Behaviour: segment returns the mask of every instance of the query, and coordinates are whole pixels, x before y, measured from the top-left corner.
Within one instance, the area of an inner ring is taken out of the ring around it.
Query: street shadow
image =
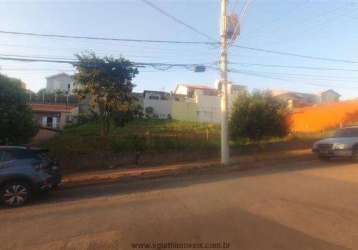
[[[35,206],[47,203],[58,203],[98,197],[103,197],[117,195],[122,195],[168,189],[185,187],[220,181],[254,177],[257,176],[272,175],[304,170],[311,169],[323,169],[349,166],[356,163],[351,160],[334,159],[330,161],[321,161],[311,158],[310,159],[297,157],[295,161],[290,161],[278,163],[264,164],[259,162],[255,165],[247,168],[243,165],[241,170],[230,167],[220,167],[180,174],[173,176],[164,176],[155,178],[141,179],[128,178],[115,181],[109,183],[95,184],[77,187],[60,188],[59,190],[50,193],[37,196],[28,206]]]

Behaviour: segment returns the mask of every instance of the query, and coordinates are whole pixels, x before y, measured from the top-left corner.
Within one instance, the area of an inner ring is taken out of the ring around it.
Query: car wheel
[[[330,156],[322,155],[318,155],[318,158],[323,161],[327,161],[331,160],[331,157]]]
[[[24,205],[29,199],[31,194],[30,186],[23,182],[15,181],[5,185],[1,190],[0,194],[2,203],[8,206],[12,207],[16,207]]]

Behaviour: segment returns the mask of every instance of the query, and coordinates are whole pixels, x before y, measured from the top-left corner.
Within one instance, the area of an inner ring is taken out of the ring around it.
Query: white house
[[[74,88],[73,83],[73,76],[70,75],[65,73],[61,73],[59,74],[53,75],[46,78],[46,91],[50,93],[53,92],[60,90],[60,91],[67,92],[69,89],[69,93],[72,93]]]
[[[150,116],[155,117],[161,119],[166,119],[170,117],[171,117],[172,99],[170,93],[165,92],[161,91],[149,91],[147,90],[143,92],[143,110],[146,115],[152,117]]]
[[[219,86],[218,88],[214,88],[202,85],[178,84],[174,92],[175,98],[173,102],[172,109],[172,116],[174,119],[192,121],[212,123],[220,123],[221,117],[221,106]],[[241,91],[246,91],[246,88],[243,86],[231,84],[228,85],[229,99],[229,111],[230,113],[233,103]]]
[[[335,91],[331,89],[324,91],[319,94],[320,96],[320,103],[329,103],[338,102],[340,97],[340,94],[339,94]]]
[[[285,91],[275,90],[271,91],[272,95],[277,98],[283,101],[287,102],[289,109],[296,108],[310,106],[327,103],[338,102],[340,97],[340,94],[331,89],[324,91],[317,94],[315,93],[306,93],[290,91]]]

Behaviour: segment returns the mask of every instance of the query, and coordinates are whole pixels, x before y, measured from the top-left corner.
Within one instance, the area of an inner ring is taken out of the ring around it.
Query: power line
[[[76,60],[59,60],[55,58],[46,58],[48,57],[38,58],[23,57],[15,56],[4,56],[0,54],[0,60],[20,61],[21,62],[41,62],[56,63],[60,63],[76,65],[79,62]],[[149,66],[154,68],[158,70],[167,70],[173,67],[180,67],[188,69],[192,69],[194,67],[198,65],[208,65],[204,63],[202,63],[182,64],[176,63],[170,63],[154,62],[148,63],[150,62],[133,62],[134,65],[138,67],[144,67]]]
[[[295,66],[286,65],[268,64],[250,63],[244,63],[230,62],[228,63],[233,65],[252,66],[264,67],[275,68],[279,68],[298,69],[310,70],[325,71],[339,71],[354,72],[358,72],[358,69],[353,69],[335,68],[316,67],[304,66],[299,66],[295,65]]]
[[[140,44],[134,45],[122,44],[119,46],[123,46],[136,49],[134,54],[132,50],[126,50],[126,53],[114,53],[113,55],[113,50],[95,49],[67,47],[56,47],[34,46],[28,46],[20,44],[0,44],[0,47],[12,47],[19,48],[38,49],[50,51],[52,52],[56,50],[61,52],[64,51],[68,52],[73,55],[79,52],[77,51],[92,51],[101,56],[110,55],[117,56],[121,54],[129,58],[144,58],[153,60],[165,57],[171,58],[172,57],[177,57],[177,49],[172,48],[152,47],[154,45],[147,46]],[[181,51],[181,56],[185,58],[196,59],[203,58],[212,57],[215,51],[204,49],[200,51],[196,49],[195,53],[188,49]],[[141,53],[137,54],[140,47]],[[146,51],[148,49],[151,51]]]
[[[64,35],[46,34],[34,33],[22,32],[4,31],[0,30],[0,33],[5,34],[42,37],[62,38],[77,39],[101,40],[110,41],[127,42],[156,43],[179,44],[214,45],[218,45],[218,42],[209,42],[185,41],[163,40],[156,40],[134,39],[129,39],[113,38],[82,36]],[[288,56],[320,61],[335,62],[357,64],[358,61],[349,60],[332,58],[312,56],[308,55],[294,53],[281,51],[258,48],[240,45],[233,45],[232,48],[238,48],[258,52],[281,55],[282,56]]]
[[[297,81],[293,82],[292,79],[287,79],[280,77],[274,77],[263,74],[248,72],[243,71],[234,69],[231,69],[230,72],[233,73],[251,76],[267,79],[277,80],[281,81],[294,83],[297,84]],[[357,89],[353,89],[339,86],[327,85],[311,83],[304,82],[300,81],[300,84],[308,85],[318,87],[332,88],[336,88],[347,89],[357,91]]]
[[[316,80],[331,81],[333,80],[338,81],[357,80],[358,80],[358,78],[356,77],[333,76],[327,75],[306,74],[298,73],[287,73],[277,72],[257,71],[245,70],[245,72],[250,72],[254,73],[267,74],[279,76],[283,76],[293,78],[300,79],[304,79],[308,78],[309,79]]]
[[[208,35],[204,33],[198,29],[188,24],[174,16],[170,14],[153,3],[147,0],[142,0],[142,2],[143,2],[160,13],[166,16],[176,22],[182,25],[196,33],[210,40],[216,41],[217,43],[217,40]]]
[[[255,75],[260,75],[269,76],[273,79],[283,79],[279,77],[283,77],[287,79],[294,79],[302,81],[310,80],[315,81],[332,81],[338,82],[336,81],[343,82],[341,81],[347,82],[347,80],[353,81],[357,81],[358,79],[354,77],[346,77],[318,75],[312,74],[314,75],[308,74],[300,74],[288,73],[260,71],[244,70],[238,70],[234,68],[230,68],[228,72],[235,73],[243,73]],[[215,69],[213,70],[218,70],[218,68],[208,66],[208,68]],[[339,87],[341,86],[333,86],[335,87]]]
[[[266,28],[268,27],[259,27],[263,25],[260,24],[255,26],[251,29],[250,28],[250,32],[260,33],[264,28],[267,32],[267,30],[272,31],[272,24],[274,24],[282,20],[286,15],[287,18],[287,15],[290,16],[294,13],[301,14],[302,12],[298,11],[307,4],[310,3],[310,0],[306,0],[305,2],[301,1],[295,4],[294,8],[290,8],[290,9],[286,11],[284,16],[282,15],[274,15],[274,18],[265,22],[265,24],[269,23],[270,25],[269,29]],[[275,27],[274,25],[273,27]],[[272,35],[272,32],[271,33]]]
[[[302,27],[305,29],[297,30],[295,32],[295,40],[296,42],[298,38],[306,37],[310,37],[308,38],[312,39],[312,35],[310,34],[322,34],[322,31],[330,27],[328,22],[333,20],[333,21],[337,20],[337,18],[346,16],[346,5],[335,8],[335,9],[332,10],[324,12],[321,15],[315,16],[315,20],[319,21],[317,22],[312,22],[312,20],[307,19],[303,22],[298,23],[302,29]],[[294,42],[292,41],[284,41],[280,40],[280,41],[272,43],[271,41],[270,45],[271,45],[275,44],[276,46],[284,43],[286,44]],[[304,24],[309,24],[309,28],[304,28]],[[303,33],[306,35],[304,36],[303,36],[299,33]],[[349,6],[350,11],[352,9],[351,6]],[[341,10],[344,10],[343,13],[340,13]],[[314,28],[313,30],[309,29],[313,27]],[[352,5],[352,3],[349,3],[349,5]],[[353,8],[354,11],[357,8]]]
[[[275,54],[285,56],[290,56],[295,57],[308,59],[313,60],[325,61],[332,62],[337,62],[346,63],[357,64],[358,62],[358,61],[347,60],[343,59],[339,59],[323,57],[319,57],[306,55],[293,53],[289,52],[285,52],[273,50],[258,48],[251,47],[247,46],[237,45],[233,45],[233,47],[249,50],[258,52],[262,52],[271,54]]]
[[[149,43],[154,43],[175,44],[194,44],[201,45],[199,44],[210,45],[217,45],[218,43],[219,42],[192,41],[188,41],[166,40],[161,40],[139,39],[117,38],[90,36],[63,35],[57,34],[32,33],[34,32],[20,32],[8,31],[0,30],[0,34],[5,34],[15,35],[28,36],[39,37],[56,38],[77,39],[94,40],[112,41],[127,42]]]
[[[55,57],[49,56],[51,57],[47,56],[39,55],[40,56],[24,55],[7,54],[2,54],[2,53],[0,54],[1,56],[10,57],[16,57],[25,58],[29,58],[34,59],[32,58],[47,59],[51,58],[49,59],[60,60],[65,60],[69,61],[70,60],[74,60],[70,58],[59,57],[53,56]]]
[[[0,60],[16,61],[23,62],[41,62],[58,63],[70,64],[74,64],[78,61],[57,60],[55,59],[50,59],[32,58],[26,58],[16,57],[0,56]]]

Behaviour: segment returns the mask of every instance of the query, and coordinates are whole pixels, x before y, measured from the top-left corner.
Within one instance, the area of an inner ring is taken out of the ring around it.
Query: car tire
[[[31,195],[31,189],[29,185],[25,182],[19,181],[13,181],[11,182],[6,184],[1,188],[0,193],[0,199],[3,204],[10,207],[18,207],[23,205],[30,199]]]
[[[319,160],[324,161],[330,161],[331,159],[331,157],[330,156],[322,155],[318,155]]]

